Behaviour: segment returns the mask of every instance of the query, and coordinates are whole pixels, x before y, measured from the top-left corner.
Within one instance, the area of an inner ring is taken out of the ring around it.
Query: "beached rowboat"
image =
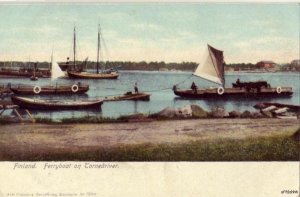
[[[16,96],[12,96],[11,100],[12,100],[13,103],[17,105],[21,108],[29,109],[42,110],[69,110],[86,109],[91,108],[96,109],[100,109],[103,102],[103,100],[82,100],[76,101],[56,100],[48,100],[34,99]]]

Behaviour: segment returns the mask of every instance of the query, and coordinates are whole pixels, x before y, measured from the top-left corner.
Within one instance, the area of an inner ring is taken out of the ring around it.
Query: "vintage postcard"
[[[38,2],[24,3],[0,2],[0,189],[0,197],[17,196],[159,196],[299,196],[300,87],[299,26],[299,3],[230,3],[196,2],[192,3],[150,2],[129,2],[123,3],[85,2]]]

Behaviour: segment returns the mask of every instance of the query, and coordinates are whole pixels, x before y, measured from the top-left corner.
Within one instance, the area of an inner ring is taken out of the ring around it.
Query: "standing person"
[[[195,94],[196,92],[197,94],[197,87],[195,83],[193,81],[192,83],[191,88]]]
[[[136,94],[138,94],[138,90],[137,81],[134,86],[134,90]]]

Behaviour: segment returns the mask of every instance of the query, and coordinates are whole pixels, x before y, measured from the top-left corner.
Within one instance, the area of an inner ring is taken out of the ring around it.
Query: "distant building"
[[[291,61],[290,65],[288,66],[288,70],[293,71],[300,71],[300,60],[296,59],[296,60]]]
[[[276,64],[277,63],[275,63],[272,61],[261,61],[256,64],[260,69],[268,68],[266,69],[270,68],[274,68]]]
[[[300,60],[293,60],[292,62],[291,60],[291,65],[294,66],[299,66],[300,64]]]

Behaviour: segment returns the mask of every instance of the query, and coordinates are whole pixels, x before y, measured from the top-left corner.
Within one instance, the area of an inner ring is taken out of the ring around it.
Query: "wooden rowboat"
[[[121,96],[118,96],[106,98],[105,99],[104,101],[118,101],[127,100],[131,100],[138,101],[136,100],[149,101],[150,99],[150,94],[144,93],[137,93],[127,92],[127,93]]]
[[[44,94],[42,95],[49,94],[82,94],[88,91],[89,89],[89,85],[83,84],[78,83],[78,84],[69,85],[65,85],[47,86],[37,86],[25,85],[21,85],[17,87],[11,87],[10,89],[14,94],[29,95],[39,95]]]
[[[16,96],[12,96],[11,100],[12,100],[13,103],[17,105],[21,108],[29,109],[42,110],[69,110],[88,109],[92,108],[95,109],[101,109],[101,106],[103,102],[103,100],[84,100],[76,101],[56,100],[46,100],[34,99]]]

